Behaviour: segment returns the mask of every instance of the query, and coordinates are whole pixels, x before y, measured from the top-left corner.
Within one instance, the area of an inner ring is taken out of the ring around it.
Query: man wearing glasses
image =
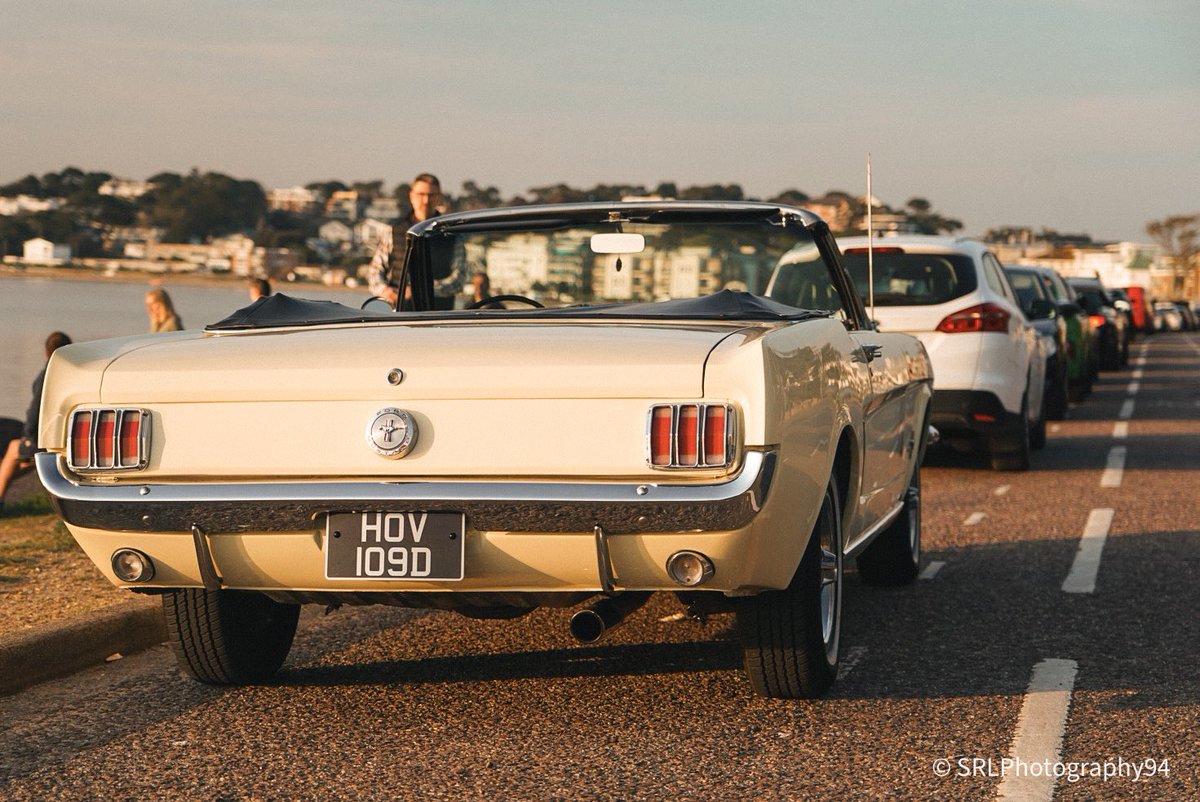
[[[411,181],[409,195],[410,213],[394,225],[389,233],[382,237],[370,263],[368,274],[369,287],[372,294],[387,301],[393,308],[397,307],[398,287],[407,250],[406,233],[411,226],[439,214],[437,207],[442,203],[443,198],[437,177],[429,173],[422,173]],[[434,294],[435,306],[439,308],[453,308],[455,297],[461,288],[462,280],[456,269],[443,276],[434,278]]]

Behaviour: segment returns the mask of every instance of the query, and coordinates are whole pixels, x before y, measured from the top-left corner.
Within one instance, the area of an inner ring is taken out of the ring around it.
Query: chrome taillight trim
[[[652,405],[648,411],[646,426],[646,462],[649,467],[656,470],[689,470],[723,468],[731,466],[736,462],[737,454],[734,441],[736,429],[735,407],[726,403],[681,402],[677,403]],[[681,418],[681,410],[686,407],[696,407],[697,413],[695,446],[696,452],[696,463],[684,464],[680,461],[678,449],[678,435]],[[670,464],[655,464],[654,459],[653,428],[655,413],[659,409],[670,409],[671,415]],[[722,409],[724,413],[723,450],[725,458],[723,462],[707,462],[707,415],[709,409]]]
[[[98,472],[109,473],[124,471],[139,471],[145,469],[149,463],[151,419],[150,411],[138,408],[118,407],[90,407],[73,410],[68,423],[66,456],[68,467],[74,471],[82,473]],[[121,445],[125,419],[128,414],[138,415],[139,424],[136,463],[124,464]],[[98,465],[98,444],[100,418],[110,412],[114,418],[113,432],[111,440],[112,465]],[[75,420],[82,414],[90,415],[86,465],[75,461]]]

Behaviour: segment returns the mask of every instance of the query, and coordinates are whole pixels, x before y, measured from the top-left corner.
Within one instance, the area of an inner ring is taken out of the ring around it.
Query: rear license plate
[[[463,579],[465,515],[458,513],[430,512],[360,512],[356,513],[333,513],[328,516],[325,552],[325,575],[327,579],[455,581]]]

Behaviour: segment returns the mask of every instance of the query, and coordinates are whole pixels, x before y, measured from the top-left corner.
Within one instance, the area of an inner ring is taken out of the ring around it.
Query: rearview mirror
[[[600,254],[624,254],[641,253],[645,248],[645,239],[643,235],[632,233],[601,233],[593,235],[590,239],[590,246],[593,253]]]

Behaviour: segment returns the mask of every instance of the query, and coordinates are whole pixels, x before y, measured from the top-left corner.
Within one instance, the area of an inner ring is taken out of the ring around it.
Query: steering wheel
[[[536,308],[545,308],[543,304],[533,299],[521,295],[511,294],[498,295],[486,297],[465,307],[468,311],[482,308],[491,304],[509,301],[524,303]]]

